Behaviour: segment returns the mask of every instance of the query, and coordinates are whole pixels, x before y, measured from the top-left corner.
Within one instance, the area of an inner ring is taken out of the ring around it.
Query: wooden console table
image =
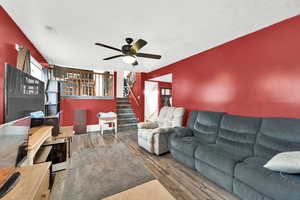
[[[35,127],[31,128],[31,135],[29,136],[28,143],[27,152],[28,154],[27,163],[23,163],[26,165],[33,165],[33,163],[39,163],[40,159],[42,163],[46,161],[45,160],[51,150],[53,145],[60,144],[66,144],[67,151],[65,152],[67,153],[65,162],[58,163],[52,165],[52,171],[57,171],[61,170],[66,169],[68,162],[68,160],[71,156],[71,145],[73,134],[74,136],[73,126],[64,126],[60,128],[60,132],[58,136],[52,136],[52,126],[37,126],[39,127]],[[42,158],[35,159],[35,157],[40,157]]]
[[[29,136],[28,143],[27,151],[28,155],[27,162],[28,165],[33,165],[34,159],[34,157],[42,145],[47,141],[51,141],[52,139],[52,126],[38,126],[40,127],[35,127],[30,129],[31,135]]]
[[[56,136],[52,136],[52,140],[48,140],[44,142],[43,146],[49,147],[50,146],[60,144],[65,144],[66,146],[66,161],[59,163],[53,164],[52,167],[52,171],[54,172],[66,169],[68,165],[68,161],[71,156],[71,144],[74,133],[73,126],[62,126],[61,128],[60,126],[60,131],[58,135]]]
[[[5,195],[1,200],[48,200],[50,195],[49,187],[50,171],[51,162],[45,162],[47,163],[43,163],[30,166],[26,166],[18,168],[12,169],[1,169],[0,172],[0,176],[3,174],[7,173],[7,170],[17,171],[21,173],[21,176],[19,181],[14,188]]]

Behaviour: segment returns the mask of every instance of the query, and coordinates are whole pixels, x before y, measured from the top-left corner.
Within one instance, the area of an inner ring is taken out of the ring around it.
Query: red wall
[[[223,111],[234,114],[253,116],[274,116],[295,117],[300,118],[300,15],[294,17],[258,31],[193,56],[158,70],[148,73],[146,78],[150,78],[169,73],[173,73],[173,81],[172,85],[173,93],[173,102],[174,106],[181,106],[190,110],[195,109],[204,110]]]
[[[68,126],[73,125],[74,118],[74,111],[77,109],[86,109],[87,111],[87,124],[90,125],[98,124],[98,120],[96,116],[99,112],[116,112],[116,101],[113,99],[109,100],[99,99],[74,99],[62,98],[61,101],[62,118],[61,122],[63,126]]]
[[[4,76],[3,78],[4,72],[4,63],[9,63],[16,67],[17,57],[17,52],[15,49],[15,44],[23,45],[29,48],[33,57],[38,61],[42,63],[46,63],[46,61],[30,41],[23,33],[10,17],[3,8],[4,7],[0,6],[0,123],[3,123],[4,105],[3,98],[3,90]]]
[[[98,118],[95,116],[100,112],[117,112],[116,108],[117,106],[115,98],[116,98],[116,87],[117,83],[116,82],[117,72],[114,72],[114,99],[84,99],[66,98],[62,98],[61,101],[61,105],[62,117],[61,122],[63,126],[68,126],[73,125],[74,119],[74,111],[77,109],[86,109],[87,111],[87,124],[89,125],[93,125],[98,124]]]

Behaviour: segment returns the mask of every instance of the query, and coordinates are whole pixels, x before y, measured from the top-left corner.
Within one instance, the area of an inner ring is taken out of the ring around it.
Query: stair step
[[[131,120],[125,119],[126,120],[122,119],[123,120],[118,119],[118,124],[124,124],[133,123],[137,123],[137,120],[134,118],[129,119]]]
[[[118,131],[123,132],[121,131],[133,130],[137,130],[137,126],[128,126],[124,127],[118,127]]]
[[[117,111],[117,116],[129,115],[133,115],[134,117],[134,112],[124,112],[118,113]]]
[[[127,99],[117,99],[117,102],[120,103],[124,103],[125,102],[126,103],[130,101],[126,98]]]
[[[136,115],[121,115],[123,116],[119,116],[117,117],[118,121],[135,120],[137,121],[136,117],[134,116]]]
[[[126,109],[131,108],[131,105],[129,104],[121,104],[117,105],[117,108],[120,109]]]
[[[127,117],[128,116],[124,117],[118,118],[118,121],[122,121],[131,120],[136,120],[136,117],[134,116],[129,116]]]
[[[130,114],[134,114],[133,110],[132,109],[122,110],[124,109],[120,110],[117,110],[117,114],[128,114],[126,113]]]
[[[126,123],[122,124],[118,123],[118,127],[125,126],[133,126],[138,124],[135,122],[133,123]]]
[[[128,130],[137,129],[137,124],[138,122],[134,112],[128,98],[117,98],[117,108],[118,126],[118,130],[122,131],[123,130]]]

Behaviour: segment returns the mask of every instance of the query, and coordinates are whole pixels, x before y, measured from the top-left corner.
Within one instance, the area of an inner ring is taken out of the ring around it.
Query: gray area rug
[[[63,200],[99,200],[103,198],[120,192],[144,183],[154,179],[154,178],[137,157],[135,157],[123,143],[114,143],[110,146],[105,146],[83,149],[77,152],[73,152],[70,165],[64,187]]]

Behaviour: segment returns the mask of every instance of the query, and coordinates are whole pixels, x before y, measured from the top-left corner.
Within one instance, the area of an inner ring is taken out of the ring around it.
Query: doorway
[[[158,83],[156,82],[149,81],[145,81],[145,86],[144,90],[145,94],[144,115],[145,120],[153,121],[157,120],[158,116],[159,108],[159,103],[158,98],[159,90]]]

